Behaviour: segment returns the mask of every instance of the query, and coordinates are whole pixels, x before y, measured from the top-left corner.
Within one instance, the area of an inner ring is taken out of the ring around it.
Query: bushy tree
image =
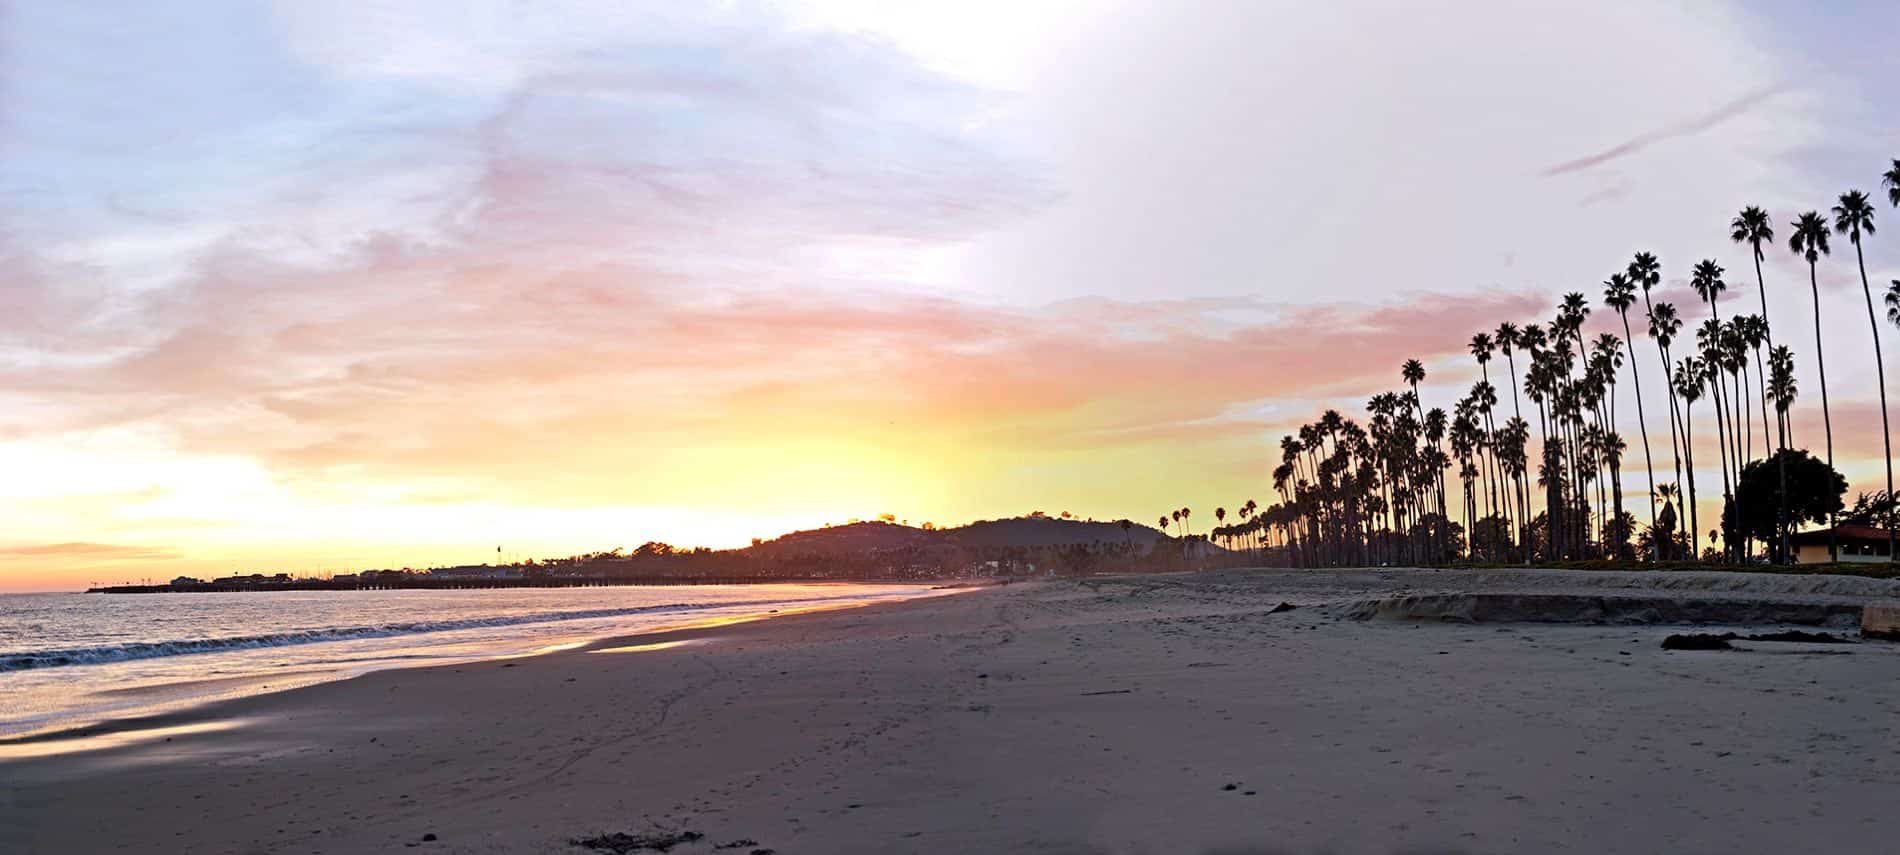
[[[1787,557],[1780,554],[1780,538],[1776,536],[1776,507],[1782,499],[1779,465],[1785,465],[1787,490],[1785,504],[1790,525],[1797,526],[1804,522],[1823,523],[1842,509],[1848,482],[1837,470],[1803,450],[1785,449],[1770,458],[1749,463],[1742,472],[1737,501],[1724,513],[1724,530],[1739,532],[1771,544],[1775,563],[1782,563]],[[1736,507],[1741,508],[1741,519],[1734,519]]]

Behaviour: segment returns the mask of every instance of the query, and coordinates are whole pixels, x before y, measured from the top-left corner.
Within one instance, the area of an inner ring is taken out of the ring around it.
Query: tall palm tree
[[[1831,469],[1834,463],[1832,446],[1831,415],[1828,399],[1816,269],[1819,257],[1830,253],[1827,222],[1818,212],[1810,211],[1802,214],[1792,225],[1794,230],[1789,239],[1789,249],[1805,259],[1810,267],[1811,294],[1814,305],[1814,324],[1826,439],[1827,463]],[[1829,512],[1829,561],[1838,560],[1838,540],[1834,528],[1833,512]]]
[[[1704,379],[1709,386],[1711,402],[1715,408],[1718,431],[1718,454],[1722,478],[1724,515],[1728,514],[1734,501],[1732,483],[1739,482],[1739,471],[1731,482],[1729,420],[1725,410],[1721,377],[1726,355],[1723,350],[1724,326],[1720,320],[1712,318],[1701,325],[1697,331],[1697,343],[1703,355]],[[1725,552],[1734,546],[1732,535],[1724,535]]]
[[[1675,387],[1671,381],[1671,360],[1670,345],[1681,328],[1682,323],[1672,303],[1657,303],[1649,311],[1648,334],[1656,341],[1663,363],[1665,386],[1672,393],[1666,396],[1670,404],[1672,449],[1675,467],[1676,483],[1679,487],[1683,482],[1682,445],[1686,445],[1687,437],[1686,426],[1683,421],[1678,396],[1673,393]]]
[[[1711,306],[1712,317],[1719,319],[1719,310],[1717,304],[1717,297],[1728,288],[1722,277],[1725,271],[1718,263],[1711,259],[1705,259],[1696,263],[1692,271],[1691,285],[1700,298]]]
[[[1699,531],[1694,473],[1693,456],[1690,426],[1690,414],[1693,403],[1701,397],[1703,367],[1697,358],[1690,356],[1683,359],[1677,366],[1674,381],[1674,392],[1683,401],[1684,433],[1683,451],[1688,458],[1688,490],[1686,502],[1690,521],[1689,528],[1692,551],[1695,533]]]
[[[1772,348],[1770,355],[1770,377],[1768,384],[1775,407],[1780,428],[1779,448],[1784,451],[1789,447],[1789,410],[1799,391],[1793,373],[1793,355],[1789,348],[1785,345]],[[1783,562],[1791,560],[1791,534],[1787,509],[1786,454],[1776,454],[1779,482],[1777,529],[1781,558]]]
[[[1641,438],[1643,442],[1652,532],[1657,522],[1657,511],[1654,489],[1656,483],[1646,427],[1640,373],[1633,347],[1633,342],[1627,313],[1635,298],[1635,287],[1624,273],[1614,273],[1605,283],[1604,299],[1606,304],[1618,313],[1625,331],[1624,344],[1628,353],[1635,388]]]
[[[1856,190],[1852,190],[1842,194],[1833,210],[1835,232],[1848,236],[1854,246],[1867,310],[1875,347],[1877,376],[1881,398],[1881,410],[1885,448],[1886,487],[1889,500],[1893,495],[1893,460],[1888,419],[1884,371],[1878,322],[1866,273],[1862,248],[1862,235],[1875,235],[1874,208],[1866,193]],[[1896,560],[1894,522],[1890,505],[1886,523],[1890,562]]]
[[[1760,300],[1760,317],[1762,324],[1758,331],[1772,354],[1774,347],[1771,328],[1768,324],[1768,316],[1762,265],[1764,258],[1764,245],[1773,245],[1774,231],[1768,214],[1761,207],[1749,206],[1741,211],[1731,222],[1731,239],[1737,243],[1747,244],[1750,248],[1758,280],[1758,296]],[[1764,381],[1762,393],[1764,428],[1768,401],[1767,390]],[[1756,361],[1760,362],[1759,347]]]
[[[1426,420],[1417,386],[1426,378],[1426,370],[1418,359],[1407,359],[1402,365],[1401,372],[1402,380],[1412,388],[1412,403],[1421,424]],[[1444,503],[1443,471],[1430,472],[1439,510],[1442,515]],[[1434,442],[1434,451],[1438,447]]]
[[[1481,399],[1488,398],[1489,403],[1480,402],[1479,412],[1485,423],[1486,444],[1490,450],[1489,467],[1490,497],[1493,514],[1500,505],[1498,494],[1502,477],[1502,467],[1498,458],[1495,440],[1497,431],[1492,414],[1496,399],[1495,390],[1488,381],[1488,364],[1494,350],[1494,342],[1488,333],[1480,332],[1473,335],[1468,346],[1470,352],[1481,368],[1481,391],[1474,389],[1474,395]]]
[[[1892,160],[1892,168],[1883,174],[1883,184],[1886,188],[1890,204],[1896,207],[1900,207],[1900,157]]]
[[[1645,315],[1649,320],[1649,335],[1657,342],[1665,388],[1671,387],[1671,358],[1667,342],[1680,326],[1680,321],[1675,318],[1673,306],[1668,311],[1669,316],[1662,325],[1668,327],[1665,335],[1659,335],[1658,307],[1651,303],[1650,290],[1661,283],[1659,260],[1650,252],[1637,252],[1627,266],[1626,273],[1630,282],[1640,288],[1645,305]],[[1676,483],[1680,484],[1683,476],[1681,453],[1679,448],[1680,416],[1676,395],[1666,395],[1669,407],[1672,459],[1676,476]]]
[[[1498,325],[1494,338],[1497,347],[1506,357],[1511,379],[1511,386],[1515,424],[1524,425],[1526,435],[1528,426],[1523,420],[1514,354],[1521,341],[1521,334],[1516,324],[1509,322],[1503,322]],[[1523,528],[1528,524],[1529,512],[1528,486],[1525,482],[1524,472],[1512,464],[1515,498],[1518,505],[1518,520],[1517,543],[1525,548],[1524,558],[1527,565],[1530,560],[1528,545],[1524,537]]]

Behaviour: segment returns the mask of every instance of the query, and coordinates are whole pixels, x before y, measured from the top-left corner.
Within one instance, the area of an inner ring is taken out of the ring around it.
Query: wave
[[[725,608],[746,608],[762,610],[781,605],[865,598],[861,595],[851,595],[732,603],[676,603],[647,606],[540,613],[494,617],[411,622],[292,631],[233,637],[128,643],[77,648],[0,653],[0,673],[47,668],[99,664],[151,658],[421,634],[459,630],[666,613],[683,613]]]

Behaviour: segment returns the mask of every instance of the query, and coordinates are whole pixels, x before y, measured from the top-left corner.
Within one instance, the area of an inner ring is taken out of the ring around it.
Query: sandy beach
[[[605,853],[644,834],[672,835],[674,853],[1378,853],[1887,851],[1900,831],[1900,645],[1735,642],[1733,651],[1663,651],[1685,614],[1736,623],[1744,633],[1790,622],[1849,637],[1859,603],[1900,597],[1898,583],[1843,577],[1664,573],[1397,571],[1234,571],[1019,584],[891,604],[650,635],[530,658],[390,672],[245,699],[103,731],[78,743],[12,742],[0,763],[0,852],[356,853],[360,852]],[[593,851],[571,841],[618,833]]]

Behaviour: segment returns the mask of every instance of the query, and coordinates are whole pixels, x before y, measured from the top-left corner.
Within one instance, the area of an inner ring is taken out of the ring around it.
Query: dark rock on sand
[[[1844,644],[1858,643],[1851,639],[1828,633],[1817,633],[1794,630],[1750,635],[1745,638],[1751,641]]]
[[[618,855],[626,855],[643,850],[666,852],[679,845],[699,841],[705,836],[696,830],[673,833],[661,832],[642,835],[634,835],[622,832],[570,839],[570,845]]]
[[[1738,637],[1732,633],[1723,634],[1673,634],[1665,638],[1661,645],[1664,650],[1732,650],[1730,641]]]

